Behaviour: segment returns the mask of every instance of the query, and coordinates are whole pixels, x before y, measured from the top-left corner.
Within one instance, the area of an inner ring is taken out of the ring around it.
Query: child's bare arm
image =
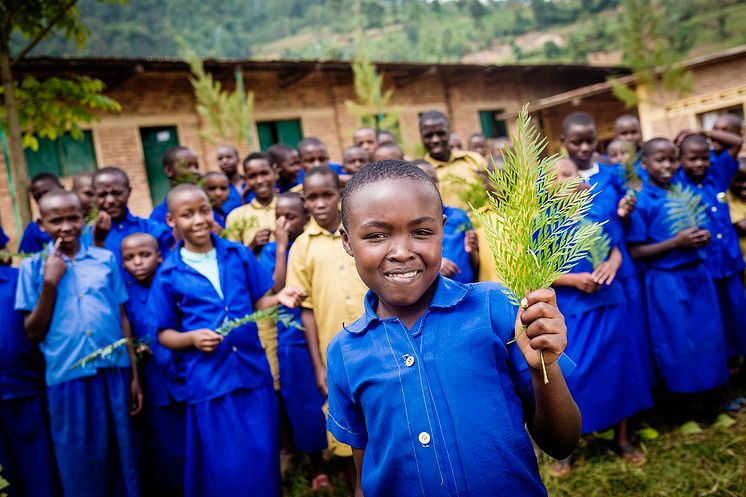
[[[740,135],[724,131],[713,130],[705,132],[705,136],[713,140],[720,142],[727,151],[733,158],[737,158],[739,152],[743,144],[743,139]]]
[[[298,288],[292,287],[284,287],[276,294],[268,293],[255,302],[254,307],[257,310],[266,309],[280,304],[290,308],[295,308],[300,306],[302,302],[306,297],[306,293]]]
[[[165,329],[159,332],[158,337],[159,343],[172,350],[185,350],[194,347],[204,352],[211,352],[223,341],[224,337],[210,329],[201,329],[184,332],[180,332],[174,329]]]
[[[321,358],[320,348],[317,328],[314,315],[312,309],[302,309],[301,314],[301,321],[304,329],[304,333],[306,340],[316,380],[317,387],[324,397],[328,397],[328,391],[326,369]]]
[[[629,250],[630,256],[634,259],[648,259],[660,256],[676,248],[691,247],[701,247],[709,243],[711,235],[708,230],[697,228],[690,228],[681,231],[671,238],[661,242],[650,244],[629,244]]]
[[[66,270],[66,263],[62,258],[58,248],[61,239],[58,239],[53,250],[49,255],[44,265],[44,271],[42,287],[37,303],[33,310],[24,317],[24,324],[28,338],[35,342],[41,342],[45,337],[49,329],[55,305],[57,293],[57,287]]]
[[[272,293],[278,294],[285,285],[287,272],[287,253],[289,240],[288,223],[285,217],[281,217],[277,219],[277,224],[275,232],[276,244],[275,268],[273,274],[274,284],[272,288]]]
[[[354,497],[364,497],[363,491],[361,486],[361,482],[362,468],[365,451],[365,449],[360,449],[352,448],[353,455],[353,459],[355,464],[356,470],[356,479],[355,492]]]
[[[516,320],[517,342],[530,368],[535,399],[535,408],[527,416],[526,422],[530,432],[540,448],[553,457],[560,459],[567,457],[576,448],[581,432],[581,414],[568,389],[557,360],[566,347],[567,339],[564,319],[557,306],[555,292],[550,289],[541,289],[528,294],[525,299],[526,309],[520,311]],[[540,353],[543,353],[543,361],[545,365],[549,382],[544,382]],[[527,327],[525,333],[519,333],[522,325]]]
[[[133,344],[127,343],[127,350],[130,361],[132,372],[132,378],[130,386],[130,400],[131,404],[130,415],[136,415],[142,410],[143,402],[143,395],[139,379],[139,375],[136,362]],[[120,310],[122,333],[124,338],[133,339],[130,323],[127,317],[124,305],[120,305]]]

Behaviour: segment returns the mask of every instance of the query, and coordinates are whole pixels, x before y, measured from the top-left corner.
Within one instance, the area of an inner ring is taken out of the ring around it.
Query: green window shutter
[[[162,158],[165,153],[169,148],[180,145],[176,126],[168,126],[166,127],[152,127],[140,128],[140,132],[143,149],[145,163],[151,197],[154,205],[160,203],[168,192],[171,187],[163,169]]]
[[[81,140],[76,140],[71,135],[66,133],[57,140],[57,145],[61,166],[61,174],[64,176],[70,176],[82,172],[96,171],[97,167],[92,135],[91,131],[84,131],[83,136]]]
[[[479,117],[481,130],[485,137],[494,137],[494,129],[492,116],[492,112],[488,111],[479,111]]]
[[[32,178],[36,175],[42,172],[46,172],[61,176],[61,166],[55,142],[47,138],[38,138],[39,148],[35,151],[28,148],[24,150],[29,172],[29,177]]]
[[[274,122],[258,122],[257,125],[257,132],[259,140],[260,149],[264,151],[272,145],[277,143],[277,131]]]
[[[284,143],[292,147],[296,147],[303,138],[300,120],[285,120],[276,122],[278,139],[280,143]]]

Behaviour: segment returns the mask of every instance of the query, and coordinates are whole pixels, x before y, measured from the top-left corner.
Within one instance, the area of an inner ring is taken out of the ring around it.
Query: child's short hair
[[[141,232],[135,232],[123,238],[121,244],[123,245],[129,241],[140,240],[138,241],[146,242],[156,253],[160,253],[160,248],[157,239],[149,233]]]
[[[344,148],[343,159],[347,161],[347,158],[348,154],[354,151],[359,151],[363,152],[367,157],[368,153],[368,152],[363,149],[362,147],[355,145]]]
[[[376,150],[373,155],[374,155],[373,160],[403,160],[403,151],[397,144],[393,143],[385,143],[387,144],[380,145]],[[391,155],[395,155],[398,159],[388,159],[386,158]],[[376,159],[377,156],[380,159]]]
[[[283,199],[290,200],[294,200],[298,201],[300,205],[303,212],[306,213],[305,203],[303,197],[299,192],[288,191],[278,195],[278,202]]]
[[[328,176],[332,178],[335,185],[338,190],[341,187],[338,174],[333,170],[327,166],[315,166],[306,171],[303,178],[303,183],[305,188],[306,181],[310,178],[317,175]]]
[[[639,119],[635,115],[631,114],[623,114],[616,118],[614,122],[614,129],[616,133],[619,128],[623,123],[628,122],[632,122],[636,123],[639,128]]]
[[[468,141],[471,142],[472,140],[479,139],[485,139],[485,135],[482,133],[473,133],[469,136]]]
[[[267,154],[260,152],[252,152],[245,157],[242,164],[245,171],[248,163],[254,160],[265,160],[271,167],[272,163],[270,158]]]
[[[164,154],[162,159],[162,163],[163,167],[175,166],[177,161],[178,156],[181,152],[191,150],[187,147],[183,146],[175,146],[166,150]]]
[[[683,139],[679,144],[678,151],[679,155],[683,153],[686,146],[691,145],[701,145],[709,149],[709,144],[706,138],[699,134],[690,134]]]
[[[325,143],[317,137],[310,136],[302,139],[298,144],[297,149],[299,152],[304,149],[310,146],[322,147],[326,147]]]
[[[49,191],[40,198],[38,203],[39,211],[42,216],[46,213],[47,208],[47,204],[56,198],[61,197],[67,197],[73,200],[77,205],[78,209],[82,210],[82,206],[79,197],[75,193],[62,189],[57,189]]]
[[[422,127],[423,123],[429,121],[442,121],[449,125],[449,120],[445,114],[437,110],[431,110],[424,112],[420,115],[419,120],[419,126]]]
[[[102,176],[107,175],[118,175],[123,181],[126,187],[130,189],[130,183],[129,178],[125,171],[118,167],[114,166],[106,166],[94,172],[93,177],[94,184],[96,180]]]
[[[383,130],[382,130],[377,133],[377,140],[379,143],[387,139],[390,139],[391,143],[395,143],[395,137],[393,133],[389,131]]]
[[[569,130],[571,126],[577,125],[582,126],[593,126],[595,129],[596,125],[592,116],[587,113],[583,112],[574,112],[564,118],[561,129],[563,135],[566,135]]]
[[[34,175],[29,184],[32,184],[43,181],[50,181],[54,183],[61,188],[63,188],[63,186],[59,179],[55,174],[47,172],[41,172],[35,175]]]
[[[201,188],[196,185],[188,183],[184,183],[186,184],[181,184],[174,187],[169,191],[166,198],[168,209],[172,212],[173,207],[176,197],[182,194],[190,191],[202,196],[209,202],[209,199],[207,195]]]
[[[341,208],[342,225],[347,229],[348,215],[352,205],[354,195],[360,190],[369,185],[388,180],[402,179],[420,183],[431,189],[438,198],[438,202],[442,207],[442,199],[439,190],[431,178],[417,166],[407,161],[387,160],[373,162],[360,170],[349,180],[342,193]]]
[[[283,160],[288,156],[296,152],[296,150],[288,145],[283,143],[279,143],[271,146],[267,149],[266,153],[270,160],[272,165],[276,165]]]
[[[666,144],[672,146],[676,151],[676,147],[673,142],[666,138],[660,137],[655,137],[643,143],[641,150],[641,158],[647,157],[651,152],[654,147],[660,144]]]
[[[228,178],[226,174],[221,171],[209,171],[203,175],[203,178],[206,179],[214,177],[219,177],[228,180]]]

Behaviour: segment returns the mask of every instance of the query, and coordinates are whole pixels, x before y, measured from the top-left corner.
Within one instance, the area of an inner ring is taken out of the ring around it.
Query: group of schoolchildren
[[[128,210],[131,187],[126,172],[114,166],[75,176],[68,192],[54,175],[43,173],[32,179],[30,191],[38,206],[39,220],[28,225],[19,244],[20,270],[0,265],[0,299],[5,325],[0,331],[0,463],[9,495],[96,495],[279,496],[282,470],[296,454],[307,454],[314,492],[331,489],[330,469],[343,474],[354,495],[495,495],[545,495],[532,443],[556,458],[551,472],[566,475],[580,435],[614,428],[613,448],[631,464],[643,465],[646,456],[629,442],[627,419],[652,406],[654,386],[678,394],[711,393],[732,412],[746,406],[728,390],[729,360],[746,355],[746,304],[739,236],[746,234],[746,170],[736,159],[742,143],[740,119],[721,115],[712,131],[685,130],[673,142],[659,137],[643,143],[637,118],[622,115],[615,124],[616,137],[600,155],[593,117],[577,112],[564,119],[561,138],[566,157],[556,164],[557,181],[578,177],[593,194],[588,219],[601,222],[610,250],[599,263],[583,259],[549,288],[531,292],[515,307],[496,283],[484,230],[473,222],[465,189],[478,182],[489,189],[486,170],[501,167],[500,149],[511,144],[474,134],[463,151],[444,114],[431,110],[420,115],[419,129],[426,156],[409,162],[391,134],[360,127],[339,164],[331,162],[324,142],[307,136],[295,148],[280,143],[241,159],[235,146],[216,149],[218,170],[201,175],[197,155],[187,147],[173,147],[163,155],[163,169],[172,189],[146,220]],[[670,206],[672,184],[694,192],[706,209],[706,222],[673,233]],[[281,317],[246,322],[245,316],[277,306]],[[125,338],[127,345],[81,360]],[[640,181],[628,182],[631,168]]]

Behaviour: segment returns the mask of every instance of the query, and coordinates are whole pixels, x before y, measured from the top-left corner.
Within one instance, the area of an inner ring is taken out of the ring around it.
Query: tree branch
[[[49,22],[19,54],[12,60],[11,67],[24,58],[42,39],[46,37],[49,33],[59,21],[79,0],[70,0]]]

